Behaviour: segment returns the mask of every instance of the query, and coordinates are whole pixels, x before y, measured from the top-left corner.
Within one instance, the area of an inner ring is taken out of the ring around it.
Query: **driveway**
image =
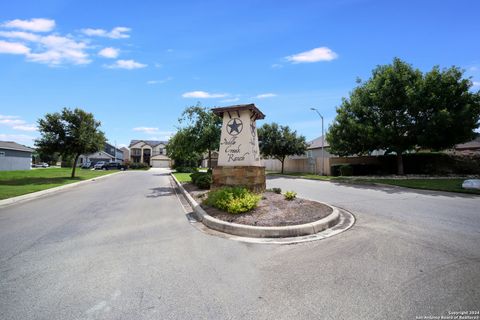
[[[320,182],[280,178],[269,180],[268,185],[296,191],[302,196],[323,200],[353,211],[358,219],[356,225],[347,232],[325,240],[288,246],[249,244],[208,235],[191,226],[171,186],[167,171],[157,170],[126,172],[44,198],[0,209],[0,319],[379,319],[413,319],[417,316],[444,314],[449,311],[478,310],[480,298],[480,235],[479,198],[436,194],[417,193],[400,189],[367,189]]]

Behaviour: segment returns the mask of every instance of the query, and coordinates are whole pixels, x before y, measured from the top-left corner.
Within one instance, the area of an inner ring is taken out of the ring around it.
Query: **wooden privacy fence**
[[[284,172],[299,172],[317,174],[321,174],[321,168],[322,160],[319,156],[319,158],[292,158],[286,158],[284,166]],[[263,163],[267,171],[281,172],[281,162],[276,159],[262,159]],[[330,158],[324,158],[324,175],[331,175],[330,168]]]

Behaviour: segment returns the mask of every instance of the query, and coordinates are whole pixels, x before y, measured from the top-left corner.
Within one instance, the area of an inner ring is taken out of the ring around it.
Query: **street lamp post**
[[[311,110],[314,111],[320,116],[322,124],[321,149],[321,174],[323,177],[324,173],[324,119],[323,117],[317,109],[312,107]]]

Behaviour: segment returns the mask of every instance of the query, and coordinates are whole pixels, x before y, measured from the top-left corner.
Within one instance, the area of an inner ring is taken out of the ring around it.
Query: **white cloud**
[[[318,47],[320,48],[315,48],[311,50],[292,55],[285,58],[292,63],[311,63],[321,61],[330,61],[335,59],[339,56],[336,53],[327,47]]]
[[[148,137],[147,141],[148,140],[152,140],[163,141],[167,140],[167,141],[176,133],[174,132],[159,132],[157,135]]]
[[[67,64],[82,65],[92,63],[90,50],[94,50],[94,46],[89,46],[89,39],[79,38],[71,34],[63,35],[56,33],[42,34],[37,32],[51,32],[55,27],[55,21],[50,19],[35,19],[25,20],[15,19],[4,23],[0,23],[0,28],[13,28],[18,30],[0,30],[0,54],[13,54],[24,55],[27,61],[47,64],[51,66],[55,66]],[[105,37],[117,39],[130,37],[129,33],[131,29],[124,27],[116,27],[109,31],[101,29],[83,29],[82,32],[88,35]],[[131,60],[118,60],[113,64],[106,67],[113,68],[134,69],[146,67],[147,65]],[[112,47],[106,47],[98,52],[98,55],[107,58],[115,59],[120,55],[120,50]]]
[[[167,140],[176,133],[172,131],[160,131],[159,128],[155,127],[138,127],[131,129],[134,131],[139,132],[150,135],[147,140]]]
[[[277,95],[273,93],[266,93],[262,94],[259,94],[253,98],[262,99],[274,97],[278,96]]]
[[[2,115],[0,115],[0,125],[4,125],[9,127],[13,129],[14,130],[27,131],[34,132],[32,131],[37,131],[37,129],[36,125],[30,124],[23,120],[18,116]]]
[[[83,29],[80,31],[86,35],[91,36],[105,37],[113,39],[129,38],[131,36],[127,33],[131,31],[131,29],[126,27],[116,27],[109,31],[102,29],[95,29],[89,28]]]
[[[151,85],[158,84],[162,84],[167,82],[173,80],[173,77],[169,77],[159,80],[151,80],[147,81],[147,84]]]
[[[39,35],[33,33],[21,31],[0,31],[0,36],[11,39],[13,38],[20,39],[28,41],[38,41],[40,37]]]
[[[235,102],[239,101],[241,99],[238,97],[236,97],[234,98],[221,100],[220,102],[224,103]]]
[[[35,137],[33,136],[22,134],[0,134],[0,140],[7,141],[11,141],[32,146],[34,145],[34,143]]]
[[[28,20],[23,20],[17,19],[5,22],[1,25],[4,27],[18,29],[26,30],[36,32],[49,32],[55,28],[55,21],[50,19],[36,18]]]
[[[473,81],[473,86],[475,87],[479,87],[480,85],[480,81]]]
[[[25,121],[20,119],[20,117],[16,116],[14,116],[0,115],[0,124],[11,126],[23,124],[25,123]]]
[[[13,126],[13,130],[28,131],[30,132],[37,131],[37,127],[35,125],[31,124],[27,124],[25,125],[21,125]]]
[[[283,68],[283,65],[279,64],[272,64],[271,67],[273,69],[278,69]]]
[[[27,54],[30,52],[30,48],[20,43],[12,42],[8,42],[0,40],[0,53],[11,54]]]
[[[19,54],[25,55],[27,60],[52,65],[57,65],[66,63],[81,64],[87,64],[91,62],[86,51],[88,49],[87,42],[77,41],[68,36],[63,36],[54,34],[46,35],[45,36],[28,32],[20,31],[0,31],[0,37],[12,39],[20,39],[28,43],[0,41],[0,53]]]
[[[132,129],[134,130],[132,131],[147,133],[151,134],[160,132],[159,131],[159,128],[155,127],[137,127]]]
[[[187,92],[183,94],[182,95],[183,98],[220,98],[228,96],[228,94],[222,93],[210,93],[203,91],[190,91],[192,92]]]
[[[64,63],[83,64],[87,64],[91,62],[86,51],[88,45],[84,42],[78,42],[70,38],[56,35],[48,35],[39,39],[38,43],[44,51],[36,52],[27,54],[28,59],[35,62],[45,63],[51,65],[59,65]]]
[[[111,59],[117,58],[119,54],[119,50],[115,48],[111,47],[106,47],[98,52],[99,55],[106,58],[113,58]]]
[[[117,60],[114,64],[105,66],[108,68],[115,69],[127,69],[129,70],[143,68],[148,66],[145,64],[140,63],[133,60]]]

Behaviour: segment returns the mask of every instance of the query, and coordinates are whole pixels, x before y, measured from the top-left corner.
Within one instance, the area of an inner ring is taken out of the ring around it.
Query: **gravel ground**
[[[262,196],[262,198],[255,209],[249,212],[242,214],[231,214],[212,207],[201,204],[202,208],[211,216],[227,222],[258,226],[284,226],[295,225],[313,222],[321,219],[332,213],[332,209],[325,205],[317,202],[299,198],[289,201],[285,200],[283,195],[270,192],[265,192]],[[197,202],[201,203],[205,198],[208,191],[200,190],[195,186],[191,184],[184,184],[185,189],[194,197]]]

